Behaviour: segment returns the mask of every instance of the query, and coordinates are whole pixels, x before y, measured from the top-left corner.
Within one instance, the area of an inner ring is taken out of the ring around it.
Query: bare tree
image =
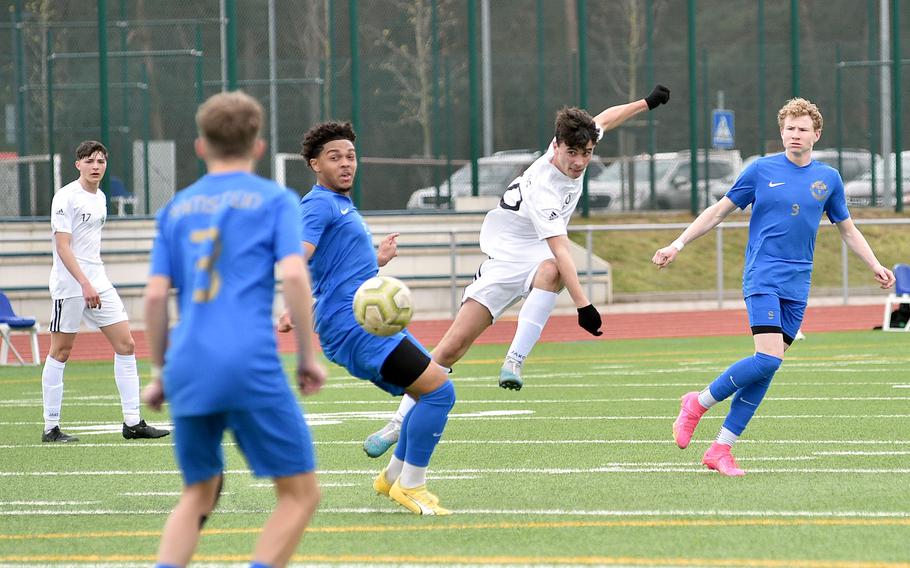
[[[426,0],[399,0],[393,3],[404,15],[409,25],[408,31],[414,31],[405,38],[387,28],[379,30],[366,26],[364,31],[372,37],[372,45],[388,54],[379,59],[378,67],[388,72],[398,85],[400,96],[399,103],[401,110],[399,121],[403,123],[415,122],[420,126],[422,155],[432,156],[432,94],[433,86],[431,18],[432,10],[430,2]],[[456,19],[443,16],[449,11],[449,2],[437,2],[440,37],[445,35],[441,31],[453,25]]]
[[[646,35],[646,16],[640,0],[619,0],[605,5],[603,10],[592,11],[589,29],[589,40],[596,51],[605,52],[608,62],[624,62],[621,66],[624,72],[603,74],[609,85],[616,94],[628,100],[640,98],[637,92],[639,80],[639,68],[643,62],[648,39]],[[654,11],[652,17],[654,30],[659,28],[660,17],[669,3],[665,0],[654,0],[651,7]]]

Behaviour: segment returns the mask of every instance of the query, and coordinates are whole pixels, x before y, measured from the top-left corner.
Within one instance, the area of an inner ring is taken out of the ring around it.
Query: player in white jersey
[[[59,426],[63,392],[64,369],[83,319],[102,331],[114,350],[114,376],[120,395],[124,419],[122,434],[126,439],[163,437],[170,433],[145,424],[139,413],[139,381],[132,337],[123,303],[107,276],[101,258],[101,232],[107,216],[106,197],[99,187],[107,166],[108,150],[98,141],[84,141],[77,147],[75,167],[79,172],[79,178],[57,191],[52,201],[51,220],[53,239],[53,261],[49,284],[53,305],[50,325],[51,345],[42,374],[45,427],[41,441],[62,443],[77,441],[76,437],[63,433]]]
[[[565,108],[557,113],[554,138],[544,155],[539,158],[505,190],[498,207],[488,212],[481,228],[480,249],[489,257],[479,268],[474,280],[465,290],[463,302],[453,323],[432,353],[433,360],[448,368],[463,356],[479,335],[513,304],[524,298],[516,332],[501,370],[499,383],[502,388],[518,390],[523,384],[520,374],[522,365],[538,339],[562,288],[567,289],[577,309],[579,325],[594,336],[601,335],[601,316],[584,292],[570,253],[567,226],[582,193],[583,176],[592,157],[594,148],[604,132],[615,128],[640,112],[653,109],[669,100],[670,89],[658,84],[646,98],[608,108],[593,118],[583,109]],[[368,437],[364,444],[364,451],[373,458],[384,453],[397,439],[401,421],[415,402],[405,395],[396,415],[384,428]]]

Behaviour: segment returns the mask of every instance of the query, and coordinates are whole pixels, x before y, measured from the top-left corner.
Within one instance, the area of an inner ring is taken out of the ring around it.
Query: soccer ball
[[[390,336],[403,330],[410,321],[412,316],[411,293],[407,286],[396,278],[385,276],[377,276],[367,280],[359,287],[354,296],[352,307],[356,321],[369,333],[380,336]]]

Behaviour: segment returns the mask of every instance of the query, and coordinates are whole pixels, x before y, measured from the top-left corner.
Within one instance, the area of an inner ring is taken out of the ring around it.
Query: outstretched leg
[[[521,370],[525,360],[539,339],[551,313],[554,308],[562,283],[556,263],[550,259],[540,263],[534,274],[531,290],[524,302],[520,311],[516,331],[500,371],[499,386],[505,389],[520,390],[523,385]]]
[[[403,396],[395,415],[392,418],[384,427],[370,435],[364,442],[363,447],[365,453],[372,458],[376,458],[382,455],[399,440],[402,424],[407,414],[414,406],[416,402],[414,398],[407,394]]]
[[[505,389],[518,390],[522,389],[521,369],[525,360],[540,337],[543,329],[555,305],[559,293],[537,288],[533,288],[524,303],[520,311],[516,332],[500,372],[499,386]]]
[[[494,322],[492,316],[487,308],[475,300],[468,298],[462,305],[454,321],[432,352],[433,361],[444,367],[444,371],[449,372],[451,368],[467,351],[480,334]],[[406,394],[400,404],[395,416],[381,429],[370,435],[364,442],[364,451],[371,457],[378,457],[382,455],[399,440],[402,422],[415,403],[414,398]]]

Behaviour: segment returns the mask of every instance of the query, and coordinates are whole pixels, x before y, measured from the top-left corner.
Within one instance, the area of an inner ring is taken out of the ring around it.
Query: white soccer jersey
[[[61,299],[83,295],[81,286],[63,264],[57,253],[53,235],[58,232],[71,233],[71,247],[79,266],[97,292],[100,293],[113,287],[105,272],[101,256],[101,232],[107,216],[106,196],[100,189],[94,193],[84,190],[78,179],[57,191],[52,201],[51,217],[53,261],[49,283],[52,299]]]
[[[554,257],[545,239],[555,236],[567,234],[567,227],[581,195],[583,184],[583,175],[574,180],[561,172],[551,161],[554,155],[554,148],[551,142],[546,153],[540,157],[520,176],[513,181],[505,192],[498,207],[488,212],[481,227],[480,240],[481,250],[490,258],[506,261],[541,261]],[[604,132],[598,127],[598,141]]]

